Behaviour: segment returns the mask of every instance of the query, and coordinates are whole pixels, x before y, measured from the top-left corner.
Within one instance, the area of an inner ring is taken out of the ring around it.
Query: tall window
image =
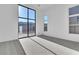
[[[18,11],[19,9],[19,20],[18,27],[19,37],[23,37],[32,36],[36,34],[36,11],[33,9],[26,7],[22,5],[19,5]]]
[[[47,31],[48,20],[48,16],[44,16],[44,31]]]
[[[71,8],[69,8],[69,33],[72,33],[79,34],[79,5]]]
[[[35,11],[31,9],[29,9],[29,19],[28,17],[29,21],[29,36],[32,36],[36,34],[35,32],[36,28],[36,24],[35,23],[36,21],[35,16],[36,18]]]
[[[18,8],[19,12],[19,25],[18,23],[19,27],[18,25],[19,29],[18,27],[19,34],[19,37],[23,37],[27,36],[27,8],[23,7],[24,6],[19,6],[19,10]]]

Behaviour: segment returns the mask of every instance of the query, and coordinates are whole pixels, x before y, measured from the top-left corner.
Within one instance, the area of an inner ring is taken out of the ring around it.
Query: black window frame
[[[23,6],[21,7],[27,8],[27,18],[17,16],[19,17],[17,18],[26,19],[27,19],[27,28],[28,28],[27,32],[27,36],[25,37],[21,37],[17,39],[19,39],[23,38],[36,36],[36,10],[25,6],[21,4],[18,4],[18,6]],[[29,20],[35,20],[35,35],[29,36]],[[35,13],[35,19],[30,19],[29,16],[29,9],[34,11]],[[19,34],[19,24],[18,25],[18,36]],[[17,22],[19,23],[19,21]]]

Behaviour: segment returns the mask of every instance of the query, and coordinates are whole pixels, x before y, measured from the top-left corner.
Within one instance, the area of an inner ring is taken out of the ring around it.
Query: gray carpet
[[[0,55],[25,55],[25,53],[19,41],[20,40],[11,40],[13,41],[1,42],[0,43]]]
[[[58,44],[62,45],[69,48],[73,49],[77,51],[79,51],[79,42],[69,41],[70,40],[61,39],[53,37],[45,36],[46,35],[41,35],[37,37],[43,38],[49,41],[54,42]]]

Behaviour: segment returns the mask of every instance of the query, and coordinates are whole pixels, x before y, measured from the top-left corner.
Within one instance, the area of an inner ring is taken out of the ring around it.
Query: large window
[[[35,25],[36,27],[35,21],[36,23],[35,16],[36,18],[35,11],[31,9],[29,9],[29,36],[31,36],[35,35],[35,29],[36,31]]]
[[[69,8],[69,32],[72,33],[79,34],[79,5],[71,8]]]
[[[44,31],[47,31],[48,20],[48,16],[44,16]]]
[[[18,7],[19,13],[19,21],[18,26],[19,38],[21,37],[34,36],[36,33],[36,11],[33,9],[26,7],[22,5],[19,5],[19,9]]]

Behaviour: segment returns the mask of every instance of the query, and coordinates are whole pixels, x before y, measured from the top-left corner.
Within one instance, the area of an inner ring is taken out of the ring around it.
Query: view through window
[[[19,5],[19,9],[18,7],[19,13],[19,20],[18,27],[19,37],[21,37],[34,36],[36,33],[36,11],[33,9],[26,7],[22,5]]]
[[[44,31],[47,31],[48,20],[48,16],[44,16]]]
[[[69,33],[72,33],[79,34],[79,5],[71,8],[69,8]]]

